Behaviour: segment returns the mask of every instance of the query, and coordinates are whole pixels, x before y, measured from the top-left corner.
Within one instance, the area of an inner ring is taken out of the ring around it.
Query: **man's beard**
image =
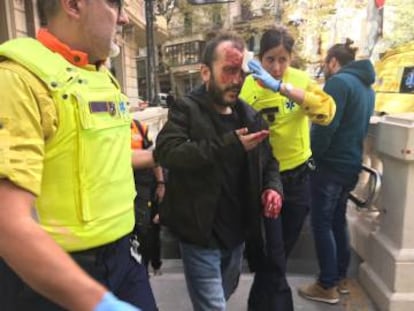
[[[208,92],[210,96],[214,101],[214,104],[216,104],[220,106],[231,107],[235,105],[237,100],[237,98],[233,101],[230,102],[225,100],[224,95],[227,91],[233,91],[239,94],[241,87],[241,86],[235,84],[224,89],[220,89],[215,80],[213,76],[209,82]]]

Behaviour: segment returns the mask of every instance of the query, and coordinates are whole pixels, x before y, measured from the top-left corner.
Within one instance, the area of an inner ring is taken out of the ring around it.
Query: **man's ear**
[[[79,17],[80,9],[82,6],[83,5],[82,0],[60,0],[62,8],[62,10],[72,17],[76,17],[75,18]]]
[[[339,69],[337,68],[340,67],[340,64],[335,56],[331,58],[331,65],[335,70]]]
[[[204,83],[207,83],[210,79],[211,75],[211,71],[209,67],[207,65],[203,64],[202,64],[200,69],[201,77]]]

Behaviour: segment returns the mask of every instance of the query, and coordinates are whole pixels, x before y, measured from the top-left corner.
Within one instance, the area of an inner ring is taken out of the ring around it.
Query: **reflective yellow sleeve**
[[[318,84],[314,81],[311,81],[308,85],[305,91],[305,95],[302,107],[304,111],[309,117],[312,122],[317,124],[324,125],[328,125],[333,119],[335,114],[336,108],[335,102],[332,97],[322,90]]]
[[[251,105],[252,103],[256,101],[256,95],[257,83],[250,74],[249,76],[247,76],[244,82],[240,93],[239,96],[240,99]]]
[[[48,126],[56,125],[56,111],[52,109],[53,101],[47,96],[40,96],[47,103],[39,102],[39,95],[34,93],[32,88],[41,85],[40,81],[33,83],[24,78],[25,74],[21,75],[18,69],[21,66],[8,62],[0,63],[0,79],[1,83],[0,94],[1,101],[0,110],[0,178],[6,178],[21,187],[31,192],[36,195],[40,193],[41,178],[43,167],[44,147],[46,134],[44,128]],[[20,69],[26,72],[26,75],[32,75],[24,69]],[[42,111],[49,111],[50,113],[44,115]],[[43,86],[42,91],[46,95],[46,90]],[[31,80],[37,80],[33,75]]]

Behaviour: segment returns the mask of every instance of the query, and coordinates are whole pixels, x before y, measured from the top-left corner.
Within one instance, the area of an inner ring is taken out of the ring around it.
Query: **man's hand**
[[[264,216],[270,218],[277,218],[279,215],[281,211],[282,203],[282,199],[280,195],[277,191],[270,189],[266,189],[262,194],[261,200],[264,208]]]
[[[112,293],[108,292],[103,296],[103,298],[102,299],[95,308],[94,311],[141,311],[140,309],[116,298]]]
[[[264,86],[274,91],[275,92],[279,92],[281,84],[281,81],[274,78],[264,69],[259,61],[255,59],[248,61],[248,66],[250,70],[252,73],[253,78],[262,82]]]
[[[249,151],[253,149],[265,139],[269,136],[269,131],[267,130],[263,130],[256,132],[252,133],[248,133],[248,129],[246,128],[240,128],[242,129],[237,129],[235,132],[243,146],[245,150],[245,151]]]
[[[153,217],[152,222],[155,224],[159,224],[160,222],[160,220],[159,213],[158,213]]]

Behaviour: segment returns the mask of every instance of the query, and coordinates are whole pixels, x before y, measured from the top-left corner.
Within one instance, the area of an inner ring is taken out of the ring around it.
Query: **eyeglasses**
[[[122,9],[124,4],[124,0],[106,0],[110,6],[116,7],[117,8],[119,13],[120,13]]]

